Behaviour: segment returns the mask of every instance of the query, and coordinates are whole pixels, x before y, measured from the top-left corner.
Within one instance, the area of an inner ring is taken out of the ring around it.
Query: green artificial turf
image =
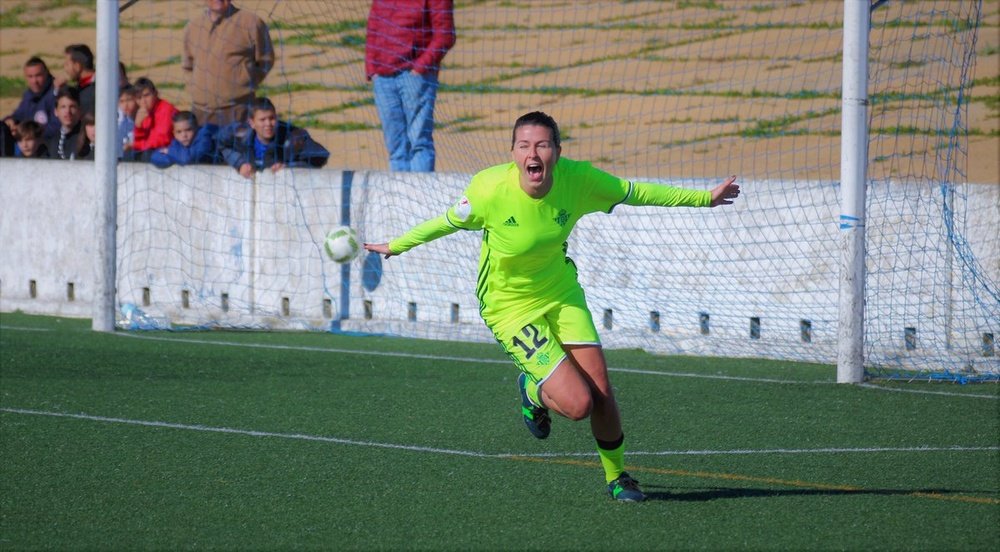
[[[0,549],[498,549],[597,550],[676,549],[995,550],[1000,548],[1000,399],[997,385],[928,384],[837,385],[831,366],[744,359],[657,357],[634,351],[607,352],[625,424],[629,468],[651,499],[641,504],[617,504],[607,498],[588,423],[556,419],[548,441],[533,440],[520,421],[514,370],[496,346],[326,334],[210,332],[94,334],[86,321],[3,313],[0,322]]]

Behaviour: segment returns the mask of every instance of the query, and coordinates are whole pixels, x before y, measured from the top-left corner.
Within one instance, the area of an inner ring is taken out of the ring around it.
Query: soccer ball
[[[352,228],[345,226],[339,226],[327,233],[324,243],[324,249],[332,261],[339,263],[345,263],[351,261],[358,255],[360,248],[356,232]]]

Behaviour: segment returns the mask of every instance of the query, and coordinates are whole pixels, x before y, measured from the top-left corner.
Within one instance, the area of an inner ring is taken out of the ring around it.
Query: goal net
[[[331,227],[350,223],[365,242],[385,241],[453,204],[473,172],[509,160],[510,126],[524,112],[540,109],[554,116],[563,131],[563,156],[586,161],[621,177],[706,189],[736,173],[745,192],[734,206],[709,210],[629,208],[581,220],[569,245],[605,345],[665,353],[764,357],[830,363],[836,360],[839,253],[838,239],[843,3],[839,1],[456,2],[456,44],[444,59],[435,109],[437,174],[391,173],[371,89],[363,71],[368,1],[241,0],[235,4],[268,22],[277,63],[258,91],[276,104],[279,117],[305,129],[332,154],[325,169],[265,172],[248,181],[229,167],[124,165],[119,169],[118,302],[139,307],[159,326],[339,329],[445,339],[491,340],[477,313],[475,274],[480,236],[465,232],[386,261],[365,254],[343,267],[323,258],[322,238]],[[974,162],[996,153],[996,37],[984,40],[977,34],[986,16],[995,29],[998,10],[985,14],[979,1],[874,2],[870,38],[870,130],[866,232],[865,365],[871,375],[996,380],[1000,372],[994,341],[1000,327],[1000,182]],[[191,104],[180,62],[184,23],[202,12],[202,2],[142,0],[120,14],[120,54],[132,77],[149,76],[165,98],[183,110]],[[975,80],[976,51],[992,48],[992,79]]]

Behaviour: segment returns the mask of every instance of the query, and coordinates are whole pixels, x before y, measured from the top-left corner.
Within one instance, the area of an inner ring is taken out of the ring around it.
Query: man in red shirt
[[[136,114],[135,121],[133,149],[141,153],[169,146],[173,136],[173,124],[172,119],[177,110],[172,104],[159,98],[157,90],[152,81],[144,76],[135,81],[133,85],[138,97],[139,109]]]
[[[375,102],[382,124],[385,142],[390,158],[390,169],[396,171],[430,172],[434,170],[435,152],[432,134],[434,125],[433,115],[441,61],[455,42],[453,0],[374,0],[368,17],[366,45],[366,77],[373,82]]]

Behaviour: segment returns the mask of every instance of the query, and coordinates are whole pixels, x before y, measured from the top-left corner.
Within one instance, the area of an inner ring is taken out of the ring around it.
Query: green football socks
[[[530,378],[526,378],[525,389],[530,402],[539,407],[545,408],[544,404],[540,396],[540,389],[537,383]]]
[[[610,483],[619,477],[624,471],[624,434],[615,441],[603,441],[597,438],[597,449],[600,457],[601,463],[605,471],[606,482]]]

